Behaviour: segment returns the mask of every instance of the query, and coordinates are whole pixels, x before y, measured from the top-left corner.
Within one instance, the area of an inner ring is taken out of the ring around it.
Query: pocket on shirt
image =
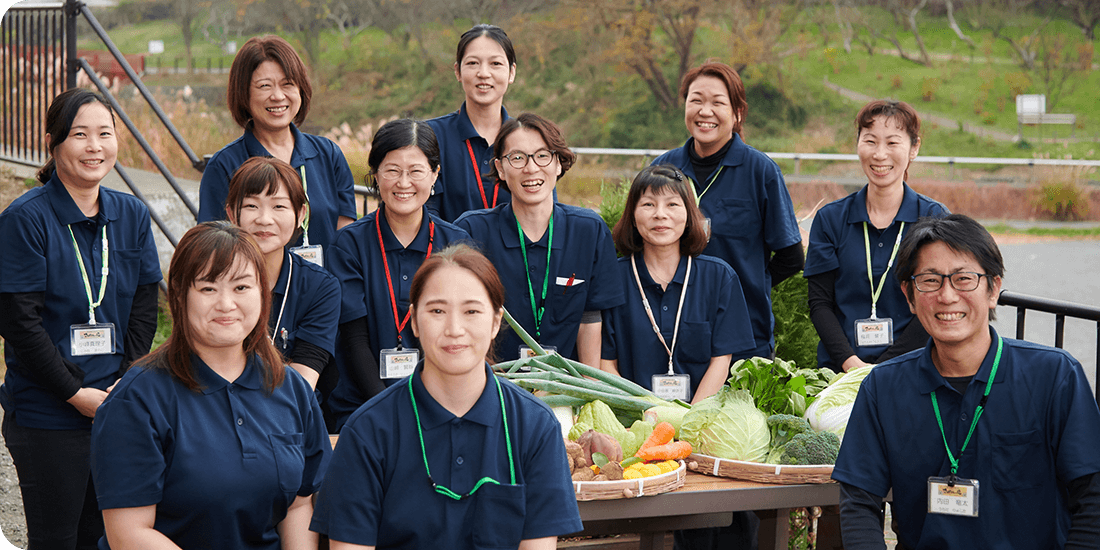
[[[712,328],[710,322],[688,322],[684,321],[681,325],[676,346],[676,353],[679,360],[696,364],[708,365],[712,357]],[[667,342],[671,345],[671,339]]]
[[[131,302],[136,290],[141,264],[141,249],[116,249],[111,251],[110,278],[116,278],[116,290],[121,302],[126,303]]]
[[[1035,475],[1033,473],[1050,471],[1049,462],[1044,452],[1045,441],[1038,429],[1025,432],[1009,433],[995,433],[992,438],[993,450],[991,459],[994,487],[1001,491],[1014,491],[1038,487],[1047,476]]]
[[[280,486],[280,490],[286,493],[297,493],[301,487],[305,465],[303,446],[303,434],[299,433],[289,434],[270,434],[269,438],[272,448]]]
[[[580,283],[575,283],[567,287],[563,285],[553,284],[549,287],[547,299],[549,319],[556,325],[579,326],[582,315],[584,311],[589,283],[587,279]]]
[[[758,206],[753,202],[749,200],[733,198],[726,198],[716,202],[715,209],[708,216],[711,220],[711,230],[713,234],[721,235],[739,240],[748,240],[752,238],[758,233],[761,222]]]
[[[475,505],[473,537],[474,547],[478,549],[489,549],[516,548],[522,540],[526,511],[525,485],[499,485],[487,483],[477,490],[474,497],[476,501]]]

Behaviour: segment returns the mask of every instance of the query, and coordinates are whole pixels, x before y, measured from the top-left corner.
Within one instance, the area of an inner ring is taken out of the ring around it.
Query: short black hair
[[[377,173],[379,167],[389,153],[396,150],[415,145],[426,156],[432,172],[440,167],[440,151],[437,138],[429,124],[423,120],[405,119],[399,119],[385,123],[376,133],[372,141],[371,148],[368,158],[368,164],[371,169],[372,173]]]
[[[978,263],[983,271],[988,277],[987,284],[993,277],[1004,278],[1004,263],[1000,250],[992,236],[980,223],[965,215],[959,214],[951,214],[942,218],[932,217],[921,218],[909,231],[902,240],[897,259],[896,277],[912,303],[914,290],[911,279],[916,270],[920,252],[925,246],[941,241],[954,251],[972,256]],[[995,320],[995,311],[990,309],[990,320]]]
[[[505,53],[510,67],[516,65],[516,54],[511,40],[502,28],[497,26],[488,24],[478,24],[462,34],[458,43],[456,51],[456,63],[460,64],[467,48],[472,41],[483,36],[488,37],[501,46]]]
[[[46,162],[36,173],[36,178],[44,184],[49,182],[56,168],[56,163],[53,157],[53,151],[68,138],[74,121],[81,107],[94,102],[103,105],[111,115],[113,123],[115,118],[113,107],[99,94],[83,88],[72,88],[57,95],[47,110],[46,119],[46,131],[50,136],[48,147],[49,156]]]

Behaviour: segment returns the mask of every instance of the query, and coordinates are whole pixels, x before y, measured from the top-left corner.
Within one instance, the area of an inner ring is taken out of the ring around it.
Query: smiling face
[[[462,84],[467,102],[483,106],[491,106],[502,101],[508,87],[515,79],[515,66],[509,63],[505,50],[495,40],[483,35],[469,43],[460,61],[454,67],[457,80]]]
[[[419,339],[424,354],[425,374],[459,377],[478,372],[482,369],[492,341],[499,331],[502,314],[493,308],[485,286],[470,270],[452,264],[443,266],[431,273],[414,308],[411,322],[414,333]]]
[[[66,138],[50,152],[56,163],[57,175],[64,185],[82,188],[90,188],[96,186],[113,168],[117,157],[118,147],[113,117],[106,107],[96,101],[84,105],[79,108]],[[50,143],[51,135],[46,133],[46,142]]]
[[[1001,287],[1001,277],[981,277],[977,288],[971,291],[957,291],[948,280],[944,280],[940,289],[932,292],[921,292],[912,287],[905,288],[911,310],[934,340],[938,350],[957,349],[970,349],[972,345],[976,349],[987,350],[990,344],[989,327],[989,311],[996,306]],[[948,275],[958,272],[984,273],[981,265],[973,255],[957,251],[942,242],[933,242],[922,247],[917,256],[915,275],[930,273]]]
[[[254,237],[261,251],[265,255],[280,251],[289,243],[305,213],[305,206],[299,212],[295,212],[293,203],[286,188],[286,183],[279,185],[275,195],[259,194],[243,197],[239,216],[234,216],[231,209],[227,207],[228,218]]]
[[[431,190],[439,174],[439,169],[432,171],[427,157],[418,147],[411,145],[388,152],[378,167],[377,178],[380,196],[386,207],[386,215],[410,216],[419,213],[431,194]]]
[[[908,165],[918,155],[920,143],[919,137],[915,145],[906,130],[899,125],[895,119],[881,115],[874,118],[871,126],[860,130],[857,147],[857,153],[870,185],[881,188],[887,188],[901,185]]]
[[[664,188],[655,194],[652,188],[645,190],[639,199],[634,212],[635,225],[646,247],[659,247],[674,246],[678,248],[680,239],[684,232],[688,215],[687,209],[678,193],[674,192],[670,189]]]
[[[504,142],[503,157],[495,159],[497,173],[501,174],[512,196],[513,203],[529,206],[533,206],[553,201],[553,193],[557,179],[562,174],[562,167],[556,154],[546,167],[538,166],[533,157],[536,153],[549,151],[547,144],[537,131],[527,128],[521,128],[511,133]],[[527,164],[522,168],[515,168],[508,162],[508,157],[518,153],[527,155]]]
[[[187,291],[186,306],[191,339],[190,344],[197,355],[212,354],[227,348],[243,348],[243,342],[257,325],[263,301],[258,274],[254,265],[243,260],[238,256],[231,267],[214,281],[195,280]]]
[[[252,73],[249,101],[249,110],[252,116],[255,130],[274,132],[286,130],[297,115],[301,105],[301,98],[298,86],[287,78],[283,69],[277,62],[269,60],[260,64]]]
[[[698,77],[689,87],[685,102],[685,125],[695,141],[696,152],[702,156],[707,156],[716,152],[732,138],[735,125],[738,120],[732,106],[727,86],[723,81],[713,76],[704,75]]]

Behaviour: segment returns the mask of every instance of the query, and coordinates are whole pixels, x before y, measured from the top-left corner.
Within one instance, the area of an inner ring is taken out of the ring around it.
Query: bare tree
[[[947,12],[947,16],[950,28],[955,32],[958,38],[968,44],[971,48],[975,48],[977,46],[970,37],[963,33],[962,29],[959,26],[954,16],[954,6],[952,0],[944,0],[945,2]]]
[[[1061,0],[1061,4],[1069,9],[1072,21],[1081,29],[1086,39],[1090,41],[1095,40],[1095,34],[1094,29],[1100,21],[1100,0]]]
[[[1036,4],[1036,0],[970,0],[960,13],[966,13],[965,18],[974,30],[986,29],[997,39],[1004,41],[1013,49],[1021,66],[1029,71],[1034,70],[1038,54],[1039,38],[1043,30],[1052,20],[1052,9],[1048,8],[1044,17],[1038,24],[1027,28],[1017,28],[1021,21],[1027,20],[1023,16]]]

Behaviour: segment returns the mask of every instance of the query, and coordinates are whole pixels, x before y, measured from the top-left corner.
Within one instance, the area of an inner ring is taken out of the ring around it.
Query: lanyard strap
[[[695,184],[691,186],[695,200],[697,205],[700,203],[702,198],[718,178],[724,166],[719,166],[719,168],[715,171],[706,187],[702,193],[697,193]]]
[[[865,244],[867,264],[867,272],[871,290],[872,305],[871,306],[871,318],[877,318],[877,302],[884,287],[885,281],[897,254],[904,230],[905,222],[900,222],[897,236],[886,269],[882,275],[877,290],[873,279],[871,257],[871,252],[867,226],[867,222],[863,222],[863,231],[865,240]]]
[[[434,490],[439,493],[455,500],[462,500],[471,496],[483,485],[487,483],[499,485],[499,482],[487,476],[481,478],[467,494],[461,496],[448,488],[436,484],[432,478],[425,449],[424,438],[413,389],[413,376],[408,376],[408,388],[418,432],[419,439],[426,472]],[[502,415],[509,464],[511,485],[516,485],[514,461],[506,412],[499,379],[495,375],[491,375],[497,388]]]
[[[972,422],[965,440],[959,452],[959,458],[964,453],[974,431],[977,423],[984,410],[989,394],[997,372],[1002,351],[1003,344],[1003,340],[998,334],[998,339],[997,350],[990,374],[982,397],[974,412]],[[935,393],[935,391],[932,391],[931,398],[935,415],[941,433],[951,466],[951,474],[953,478],[956,474],[958,469],[958,458],[953,455],[947,441]]]
[[[383,214],[383,209],[379,208],[376,212],[375,224],[377,229],[378,240],[383,261],[391,304],[397,333],[398,347],[401,348],[401,333],[409,321],[411,316],[411,308],[407,310],[403,320],[401,319],[398,312],[395,293],[388,264],[387,256],[382,236],[380,225],[380,219]],[[429,241],[426,254],[425,259],[429,258],[431,254],[434,240],[434,222],[429,219]]]
[[[682,287],[676,316],[671,347],[667,344],[654,317],[649,303],[642,286],[636,265],[635,257],[632,253],[631,262],[634,276],[639,290],[643,305],[652,327],[658,339],[665,348],[669,355],[668,370],[669,375],[674,375],[673,362],[673,352],[677,342],[681,316],[692,266],[692,258],[688,255],[686,272],[684,282]]]
[[[468,150],[482,202],[484,208],[487,209],[497,206],[497,202],[499,187],[498,185],[494,185],[493,194],[493,200],[492,205],[489,204],[486,195],[483,185],[481,175],[478,167],[476,158],[469,138],[465,140]]]
[[[99,290],[98,299],[93,299],[91,282],[84,264],[81,253],[70,224],[67,226],[76,255],[78,260],[78,264],[86,292],[89,305],[89,324],[96,325],[96,320],[94,311],[102,302],[105,294],[109,269],[108,240],[106,234],[106,224],[103,225],[101,232],[102,261],[100,286]]]
[[[308,232],[311,211],[308,194],[305,166],[303,164],[299,169],[301,176],[303,191],[306,196],[306,211],[304,219],[302,221],[301,226],[303,229],[303,246],[310,246]]]
[[[284,289],[284,294],[276,322],[271,333],[271,342],[274,344],[281,322],[290,291],[293,271],[293,260],[289,252],[283,261],[289,262],[288,267],[288,277],[286,285]],[[284,340],[284,349],[286,345],[285,337]]]
[[[535,334],[536,340],[540,339],[540,332],[541,322],[545,309],[545,303],[550,275],[550,262],[553,238],[553,215],[552,213],[549,222],[547,245],[546,274],[544,278],[541,299],[542,306],[536,307],[535,296],[531,279],[529,266],[525,243],[525,235],[517,218],[516,220],[519,239],[522,253],[525,264],[525,272],[528,284],[532,310],[535,323]]]

